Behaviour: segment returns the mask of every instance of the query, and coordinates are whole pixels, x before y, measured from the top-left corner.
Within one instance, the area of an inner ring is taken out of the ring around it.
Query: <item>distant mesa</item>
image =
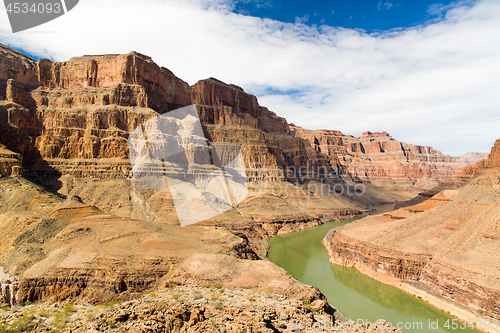
[[[475,164],[482,160],[487,159],[489,154],[487,153],[468,152],[464,155],[455,159],[460,164],[464,166],[467,166]]]

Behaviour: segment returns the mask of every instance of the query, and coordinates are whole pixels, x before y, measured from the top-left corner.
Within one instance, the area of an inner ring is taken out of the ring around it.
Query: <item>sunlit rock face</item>
[[[416,192],[429,189],[460,170],[464,167],[451,157],[435,150],[431,147],[414,145],[397,141],[385,132],[364,132],[360,138],[344,134],[339,131],[323,130],[308,130],[295,126],[292,130],[293,135],[307,140],[316,151],[328,157],[331,165],[335,165],[339,169],[354,178],[358,178],[392,190],[403,190]]]

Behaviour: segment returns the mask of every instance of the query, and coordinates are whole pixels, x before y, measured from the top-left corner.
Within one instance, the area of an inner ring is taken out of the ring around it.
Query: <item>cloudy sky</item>
[[[204,78],[215,77],[228,83],[233,83],[258,96],[259,102],[295,124],[312,129],[334,129],[357,136],[366,131],[386,131],[400,141],[431,146],[453,156],[459,156],[468,151],[488,152],[496,139],[500,138],[500,0],[445,2],[405,0],[352,0],[348,1],[260,0],[80,0],[79,4],[64,16],[43,25],[12,35],[5,8],[0,8],[0,42],[28,53],[37,58],[44,57],[59,61],[86,54],[127,53],[133,50],[149,55],[160,65],[168,68],[191,85]]]

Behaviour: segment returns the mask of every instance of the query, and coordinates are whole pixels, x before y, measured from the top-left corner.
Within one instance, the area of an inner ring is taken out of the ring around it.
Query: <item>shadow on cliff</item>
[[[25,172],[24,174],[25,178],[35,183],[43,188],[48,191],[62,198],[66,197],[57,192],[62,188],[62,183],[60,179],[62,175],[61,172],[52,166],[45,160],[42,158],[37,158],[30,160],[26,161],[23,165]]]

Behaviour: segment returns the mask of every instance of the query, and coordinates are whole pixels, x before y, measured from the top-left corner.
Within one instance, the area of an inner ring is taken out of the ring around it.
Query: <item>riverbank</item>
[[[390,214],[385,214],[361,220],[348,226],[330,230],[322,241],[328,252],[329,259],[333,264],[356,268],[361,273],[387,285],[393,286],[407,293],[425,301],[436,308],[453,316],[462,321],[477,323],[476,327],[483,328],[485,322],[496,321],[492,317],[483,315],[481,298],[491,297],[484,293],[480,296],[481,290],[489,287],[484,284],[478,285],[472,284],[468,286],[471,276],[464,280],[463,273],[458,276],[441,268],[437,270],[431,266],[444,266],[431,252],[427,252],[425,247],[419,243],[417,233],[424,227],[432,225],[431,214],[417,221],[410,227],[405,223],[405,219],[416,220],[418,214],[435,207],[438,213],[450,213],[444,208],[438,209],[452,201],[457,194],[454,190],[453,193],[442,193],[447,198],[436,198],[409,209],[402,209]],[[457,302],[447,297],[449,294],[476,306],[471,307]],[[444,222],[444,228],[449,233],[457,228],[456,224],[451,228],[449,223]],[[484,332],[499,332],[498,325],[494,328],[487,328]],[[399,246],[388,247],[389,238]],[[413,236],[412,240],[404,241],[403,232],[408,239]],[[441,293],[435,290],[436,285]],[[468,230],[476,230],[479,228],[471,228]],[[467,260],[467,256],[463,256],[463,260]],[[414,227],[415,232],[409,231]],[[448,265],[452,262],[448,258]],[[464,202],[462,197],[459,202]]]
[[[330,256],[330,261],[332,264],[339,265],[346,267],[352,267],[356,269],[362,274],[386,285],[392,286],[414,297],[424,301],[438,310],[448,314],[460,320],[464,320],[469,323],[471,320],[475,323],[480,322],[484,323],[485,320],[492,320],[484,316],[481,316],[472,309],[445,298],[430,290],[425,290],[417,286],[415,282],[411,282],[398,279],[371,269],[366,266],[358,264],[349,264],[345,261],[331,259],[334,257],[334,248],[332,247],[331,240],[333,233],[337,232],[340,229],[333,229],[325,237],[323,243],[327,250]],[[478,330],[485,332],[500,332],[500,330]]]
[[[480,322],[490,317],[500,321],[500,272],[498,268],[500,264],[500,235],[498,227],[498,219],[500,212],[500,168],[493,163],[485,161],[462,172],[471,175],[466,184],[460,187],[441,191],[425,201],[413,206],[399,209],[390,213],[364,219],[332,233],[327,245],[332,263],[356,268],[377,279],[404,289],[423,298],[463,319],[468,318]],[[490,157],[495,156],[493,148]]]

